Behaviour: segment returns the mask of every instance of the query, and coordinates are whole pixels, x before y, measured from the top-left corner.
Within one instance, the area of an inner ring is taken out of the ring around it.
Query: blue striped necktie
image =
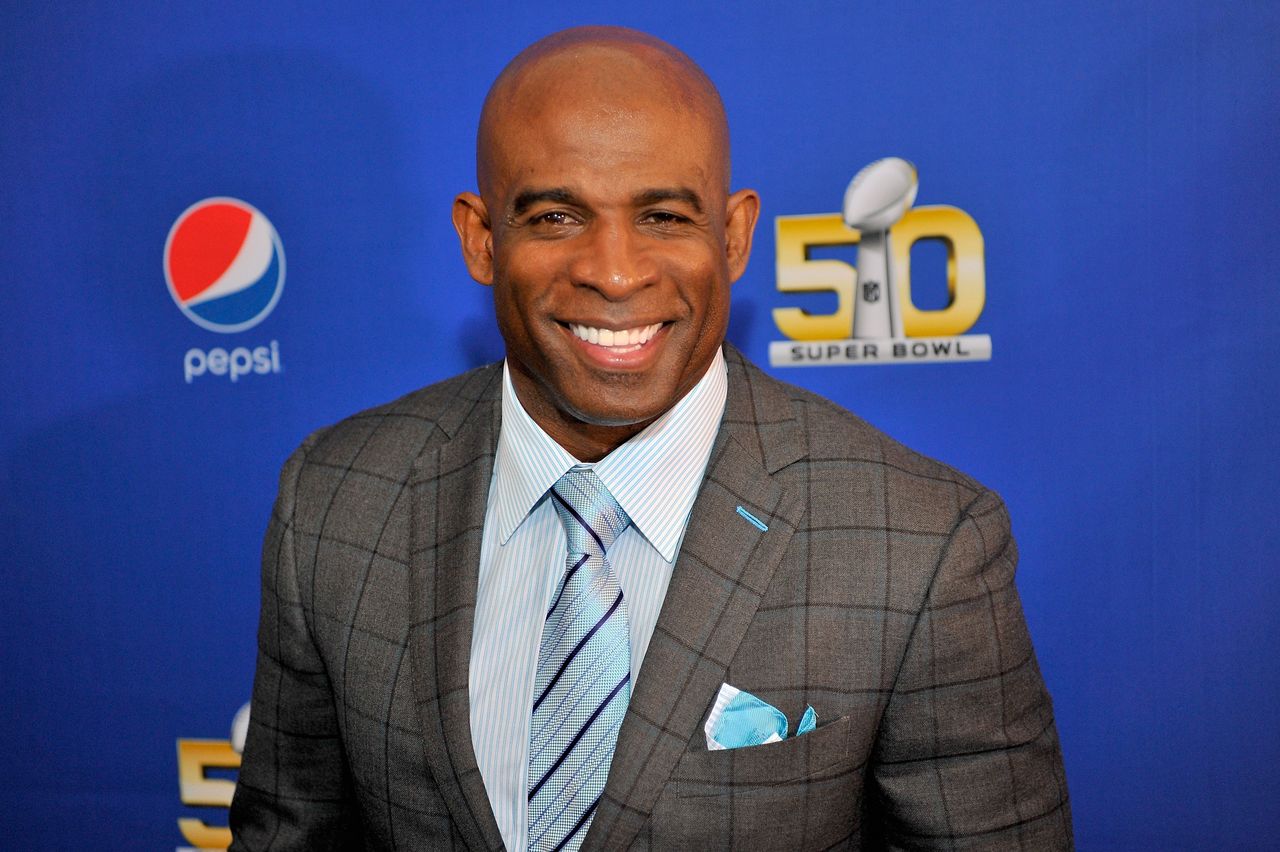
[[[543,631],[533,697],[528,778],[530,851],[577,850],[586,834],[601,796],[630,693],[630,643],[626,605],[616,576],[605,553],[631,521],[591,468],[576,466],[560,478],[549,495],[567,532],[566,572],[556,591]]]

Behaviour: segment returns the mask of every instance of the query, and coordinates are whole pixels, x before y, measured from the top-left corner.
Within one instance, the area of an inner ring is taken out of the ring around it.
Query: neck
[[[579,418],[544,399],[535,385],[535,380],[509,361],[512,384],[521,405],[535,423],[574,458],[582,462],[597,462],[648,426],[657,416],[632,423],[606,424],[589,422]]]
[[[557,428],[557,424],[544,422],[535,418],[535,422],[554,440],[576,459],[582,462],[598,462],[639,432],[652,421],[626,426],[602,426],[575,421],[570,428]]]

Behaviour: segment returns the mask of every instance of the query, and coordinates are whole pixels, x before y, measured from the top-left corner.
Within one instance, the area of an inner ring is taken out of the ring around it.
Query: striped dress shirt
[[[504,364],[501,428],[485,516],[469,674],[470,722],[475,755],[505,846],[513,852],[527,849],[527,771],[530,715],[542,628],[556,586],[565,569],[566,533],[546,493],[578,461],[544,432],[521,407]],[[660,418],[592,467],[632,521],[608,552],[628,606],[631,647],[631,672],[634,685],[655,625],[724,410],[728,379],[721,351],[695,387]]]

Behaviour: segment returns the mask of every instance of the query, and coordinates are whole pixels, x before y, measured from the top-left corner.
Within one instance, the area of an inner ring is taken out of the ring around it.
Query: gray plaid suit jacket
[[[778,850],[891,848],[1063,850],[1072,844],[1070,812],[1056,728],[1013,585],[1016,553],[1002,501],[973,480],[901,446],[837,405],[766,376],[728,346],[729,392],[726,412],[619,738],[607,785],[583,849]],[[235,849],[500,849],[502,842],[476,762],[469,730],[468,672],[482,528],[500,421],[501,368],[490,364],[316,432],[287,462],[265,545],[259,654],[248,739],[231,815]],[[772,745],[708,752],[702,725],[722,681],[750,691],[797,720],[808,703],[818,711],[818,729]],[[763,533],[735,512],[740,505],[769,526]]]

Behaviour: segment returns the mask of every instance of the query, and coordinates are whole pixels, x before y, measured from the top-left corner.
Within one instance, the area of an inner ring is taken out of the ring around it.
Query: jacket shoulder
[[[389,402],[361,411],[314,432],[305,439],[296,454],[307,464],[358,468],[364,472],[401,480],[405,478],[413,461],[424,449],[452,438],[468,419],[500,399],[501,362],[482,366],[411,392]]]
[[[831,472],[842,471],[864,480],[874,476],[891,486],[889,496],[912,501],[924,500],[930,495],[941,497],[948,506],[964,505],[989,492],[980,482],[951,466],[909,447],[840,405],[811,391],[774,378],[755,368],[752,381],[768,383],[788,401],[795,422],[807,442],[807,465],[811,473],[821,468]]]

